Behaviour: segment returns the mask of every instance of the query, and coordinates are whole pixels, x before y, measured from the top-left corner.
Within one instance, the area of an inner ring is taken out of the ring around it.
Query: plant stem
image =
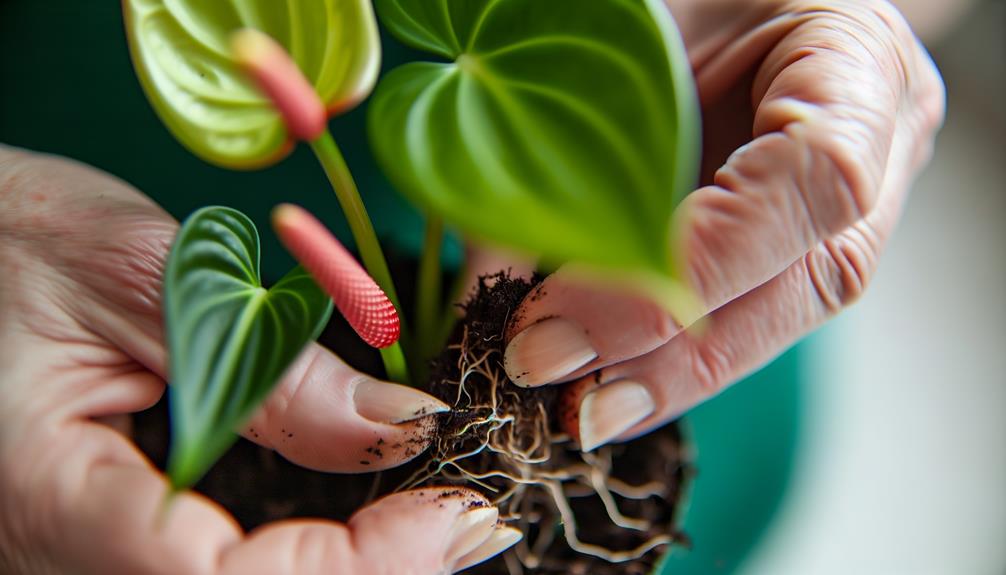
[[[395,382],[409,384],[409,371],[403,347],[409,348],[409,339],[404,315],[382,250],[360,194],[341,152],[329,131],[325,130],[318,138],[310,142],[310,146],[321,164],[333,188],[351,229],[364,266],[375,281],[383,290],[397,310],[401,324],[400,342],[380,350],[388,379]]]
[[[408,366],[401,342],[401,340],[388,347],[379,350],[386,373],[386,377],[390,381],[407,385],[411,385]]]
[[[416,296],[416,314],[417,344],[421,352],[424,364],[438,352],[442,343],[439,339],[438,312],[442,304],[441,264],[440,257],[444,234],[443,222],[440,218],[430,215],[427,219],[423,249],[419,263]]]
[[[464,290],[469,287],[467,281],[469,263],[465,260],[463,260],[457,271],[454,279],[448,293],[446,304],[442,307],[438,324],[436,328],[436,339],[442,347],[449,339],[454,327],[460,318],[456,304],[462,300],[465,296]]]

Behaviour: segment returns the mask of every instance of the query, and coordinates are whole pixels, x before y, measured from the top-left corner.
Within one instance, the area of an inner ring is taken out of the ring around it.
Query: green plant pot
[[[801,407],[800,369],[804,355],[802,347],[798,346],[750,377],[693,411],[687,416],[683,431],[692,443],[695,473],[684,499],[680,526],[692,541],[692,548],[672,547],[654,572],[663,575],[699,575],[736,573],[759,543],[772,523],[787,488],[793,465],[800,425]]]

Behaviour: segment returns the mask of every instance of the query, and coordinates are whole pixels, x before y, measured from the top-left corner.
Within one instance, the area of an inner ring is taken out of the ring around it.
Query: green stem
[[[409,374],[408,364],[401,342],[404,331],[399,340],[390,346],[379,350],[386,373],[386,377],[390,381],[407,385],[411,385]]]
[[[408,366],[402,347],[410,348],[405,318],[383,253],[355,182],[335,141],[327,129],[321,136],[309,143],[311,147],[325,171],[346,217],[364,265],[368,272],[389,298],[398,311],[401,327],[401,342],[380,350],[386,371],[389,380],[407,384],[409,380]]]
[[[416,329],[417,345],[421,352],[424,363],[440,350],[442,342],[439,341],[438,311],[442,303],[441,266],[440,257],[444,234],[444,229],[442,219],[428,215],[423,248],[419,263],[416,296]]]
[[[469,263],[463,260],[456,273],[448,294],[446,303],[442,308],[439,321],[437,328],[437,341],[440,342],[441,347],[447,342],[456,324],[460,318],[456,304],[464,298],[464,290],[468,287],[467,280]]]

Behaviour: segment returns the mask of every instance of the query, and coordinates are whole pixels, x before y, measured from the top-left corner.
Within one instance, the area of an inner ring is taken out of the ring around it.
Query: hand
[[[125,436],[108,424],[154,404],[164,391],[165,358],[159,310],[161,267],[178,226],[165,212],[123,183],[80,164],[0,147],[0,379],[0,573],[201,574],[440,573],[482,561],[514,543],[521,535],[514,529],[497,527],[497,510],[476,493],[457,489],[425,489],[388,496],[358,512],[347,524],[310,520],[284,521],[246,534],[214,503],[192,492],[178,495],[159,528],[156,519],[168,484]],[[379,436],[390,445],[421,445],[429,423],[412,415],[422,408],[447,409],[435,399],[413,389],[377,381],[352,370],[324,348],[313,346],[305,352],[250,425],[257,433],[250,438],[305,466],[332,471],[376,470],[400,464],[422,449],[384,449],[383,459],[368,457],[364,450]]]
[[[508,331],[505,366],[512,379],[525,387],[573,380],[565,392],[565,426],[584,450],[641,434],[675,417],[760,366],[860,296],[874,272],[882,247],[895,225],[912,179],[928,158],[944,109],[944,88],[935,67],[899,13],[887,1],[811,1],[677,0],[670,5],[682,27],[696,76],[704,117],[704,184],[682,203],[675,215],[690,282],[709,311],[702,329],[690,334],[650,302],[575,285],[560,268],[524,301]]]

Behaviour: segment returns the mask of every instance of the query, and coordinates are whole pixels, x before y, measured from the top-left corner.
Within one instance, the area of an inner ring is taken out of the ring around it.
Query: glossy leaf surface
[[[673,206],[696,184],[699,148],[699,116],[690,67],[671,16],[660,0],[444,0],[438,1],[376,0],[378,17],[400,40],[448,61],[413,62],[395,69],[380,81],[369,109],[370,136],[376,157],[399,189],[468,233],[555,261],[575,260],[599,270],[636,272],[654,278],[673,278],[675,268],[669,235]]]
[[[124,14],[133,62],[149,101],[176,138],[197,155],[212,163],[228,167],[245,168],[268,164],[281,158],[291,147],[282,119],[233,58],[230,45],[231,34],[244,27],[256,28],[272,37],[286,49],[332,113],[350,108],[368,95],[379,72],[380,44],[370,0],[123,0]]]
[[[185,221],[174,244],[166,266],[164,285],[164,315],[169,349],[170,401],[172,424],[172,442],[167,474],[177,489],[193,485],[238,437],[234,431],[261,403],[302,349],[320,333],[331,314],[332,302],[302,267],[297,267],[268,290],[263,287],[259,275],[259,239],[254,225],[246,216],[231,208],[209,207],[197,211]]]

